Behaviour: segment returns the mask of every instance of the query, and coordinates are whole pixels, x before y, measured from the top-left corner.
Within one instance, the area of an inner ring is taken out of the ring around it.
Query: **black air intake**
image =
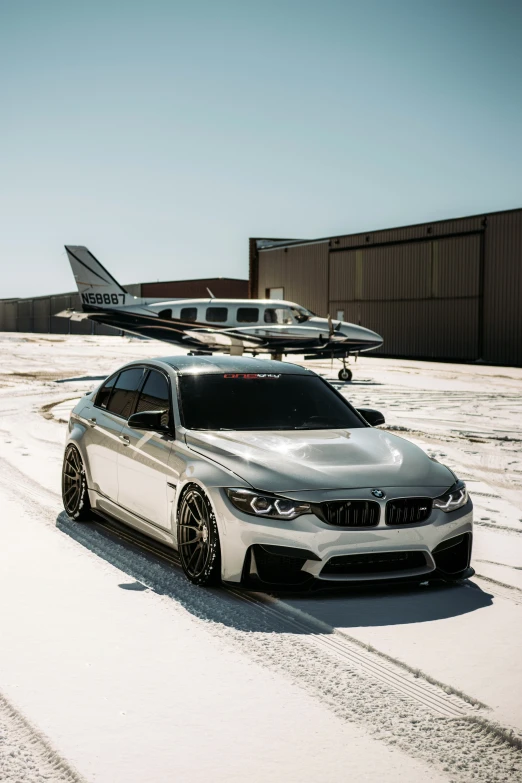
[[[424,569],[427,565],[426,557],[422,551],[397,551],[395,552],[381,552],[336,556],[330,559],[321,571],[321,575],[354,576],[369,576],[413,570]]]
[[[318,505],[316,512],[319,517],[328,524],[338,527],[360,528],[363,527],[373,527],[378,525],[380,514],[380,508],[379,504],[373,501],[355,500],[342,500],[322,503]]]
[[[432,509],[432,498],[403,498],[389,501],[386,506],[386,525],[393,526],[413,524],[417,524],[426,521],[430,516]]]

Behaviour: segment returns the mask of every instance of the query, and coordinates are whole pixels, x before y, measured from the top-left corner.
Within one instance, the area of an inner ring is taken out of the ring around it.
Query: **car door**
[[[167,375],[156,369],[150,369],[140,391],[134,412],[155,411],[166,411],[161,419],[166,431],[158,432],[131,428],[125,422],[121,434],[122,442],[118,457],[118,504],[132,513],[161,528],[170,529],[168,483],[168,478],[171,471],[168,465],[173,439],[170,381]]]
[[[116,502],[118,493],[117,460],[120,443],[119,437],[123,427],[123,420],[109,411],[107,407],[120,373],[116,373],[107,380],[98,391],[91,406],[86,407],[83,413],[87,427],[83,440],[86,449],[88,465],[90,474],[90,488],[102,495]]]

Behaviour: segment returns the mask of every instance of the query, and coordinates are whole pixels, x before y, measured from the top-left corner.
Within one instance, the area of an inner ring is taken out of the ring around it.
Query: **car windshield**
[[[315,430],[338,428],[349,429],[365,426],[349,404],[318,376],[310,376],[283,374],[257,374],[230,373],[222,375],[210,374],[181,376],[179,382],[182,422],[186,428],[197,430]]]

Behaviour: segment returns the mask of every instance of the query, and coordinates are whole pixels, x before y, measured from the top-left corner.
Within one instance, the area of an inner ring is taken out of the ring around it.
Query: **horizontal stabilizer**
[[[67,309],[54,314],[54,317],[68,318],[73,321],[81,321],[87,319],[90,315],[87,313],[82,313],[75,311],[71,309]]]

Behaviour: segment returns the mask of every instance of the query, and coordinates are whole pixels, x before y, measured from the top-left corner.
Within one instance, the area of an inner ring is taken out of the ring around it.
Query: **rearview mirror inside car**
[[[372,426],[376,426],[381,425],[385,423],[385,419],[383,414],[379,411],[372,409],[366,409],[357,409],[358,411],[368,423]]]
[[[136,413],[130,416],[128,420],[128,426],[132,428],[165,432],[168,428],[162,423],[162,419],[168,411],[162,410],[164,411],[145,411]]]

